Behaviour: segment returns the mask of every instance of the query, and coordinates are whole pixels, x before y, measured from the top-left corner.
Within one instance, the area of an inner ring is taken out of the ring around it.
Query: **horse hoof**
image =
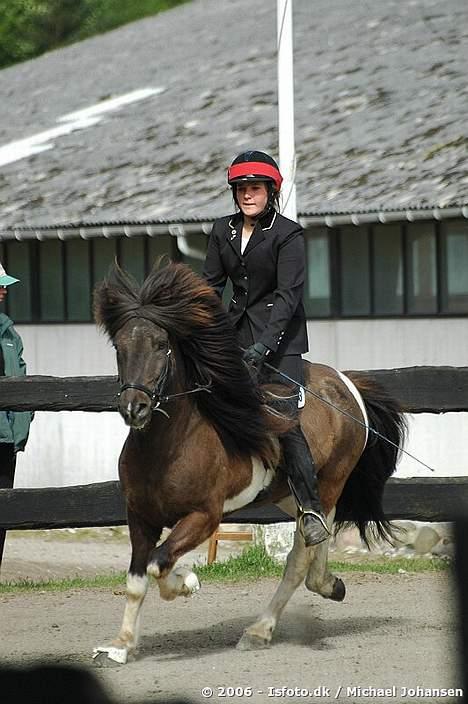
[[[331,599],[339,602],[344,600],[346,592],[345,584],[341,579],[335,578],[332,591],[330,598]]]
[[[244,632],[240,640],[237,645],[237,649],[243,651],[247,651],[264,649],[268,649],[271,644],[270,640],[254,635]]]
[[[95,667],[104,668],[116,667],[127,663],[128,653],[125,648],[109,647],[100,647],[93,649],[93,663]]]
[[[197,576],[191,571],[185,578],[184,583],[183,592],[182,592],[184,596],[189,597],[193,596],[195,594],[200,590],[201,586]]]

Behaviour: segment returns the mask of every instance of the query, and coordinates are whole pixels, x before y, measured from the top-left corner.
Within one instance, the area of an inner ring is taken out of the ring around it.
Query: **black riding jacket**
[[[302,354],[308,350],[306,319],[302,301],[305,275],[305,249],[303,231],[299,224],[286,218],[275,211],[271,211],[256,223],[245,250],[241,255],[241,246],[243,219],[240,213],[215,220],[210,237],[203,275],[221,297],[228,278],[233,283],[233,296],[227,308],[242,340],[242,333],[249,328],[254,341],[263,343],[273,352],[281,355]]]

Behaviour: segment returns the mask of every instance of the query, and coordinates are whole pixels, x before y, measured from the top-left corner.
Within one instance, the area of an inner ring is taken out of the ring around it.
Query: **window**
[[[141,284],[145,277],[145,247],[146,237],[140,236],[139,237],[123,238],[119,239],[119,263],[121,267]]]
[[[442,287],[441,297],[442,303],[442,311],[449,313],[468,313],[468,223],[464,221],[454,221],[441,223],[441,265]]]
[[[66,287],[67,317],[68,321],[73,322],[87,321],[90,319],[91,307],[91,285],[89,247],[89,242],[80,240],[71,240],[65,243],[66,261]]]
[[[51,240],[39,243],[39,292],[40,312],[41,320],[48,322],[54,322],[63,321],[65,317],[64,277],[63,264],[63,243],[59,240]]]
[[[6,301],[6,307],[7,313],[14,321],[20,323],[29,321],[33,318],[32,305],[32,287],[33,285],[31,267],[31,243],[25,242],[13,242],[4,245],[4,264],[7,272],[20,280],[20,284],[15,284],[8,295]]]
[[[388,315],[401,315],[403,311],[403,266],[401,225],[377,225],[372,228],[373,280],[374,304],[374,314],[383,316]]]
[[[328,231],[324,228],[316,229],[311,228],[307,231],[306,242],[306,281],[304,299],[306,314],[312,317],[326,317],[330,315],[331,309],[330,257]]]
[[[307,317],[316,319],[366,317],[443,315],[468,315],[468,220],[454,219],[437,223],[432,220],[413,222],[335,227],[308,227],[305,233],[306,274],[304,300]],[[163,255],[186,263],[197,272],[201,274],[208,237],[201,231],[192,233],[183,238],[167,235],[81,239],[16,240],[7,240],[0,244],[0,259],[9,273],[22,282],[12,287],[4,305],[5,311],[16,323],[41,322],[92,322],[92,293],[95,285],[105,277],[116,256],[122,266],[140,281],[149,273],[156,259]],[[233,290],[228,282],[223,299],[227,305]]]
[[[343,316],[350,316],[369,315],[371,310],[370,287],[369,242],[368,228],[348,227],[342,227],[339,232],[340,270],[341,308]]]
[[[177,238],[177,243],[181,256],[182,261],[192,268],[197,274],[201,275],[203,268],[208,242],[208,238],[206,235],[198,234],[191,234]]]
[[[96,284],[104,279],[108,273],[110,267],[113,263],[116,256],[116,239],[95,238],[91,243],[92,251],[92,269],[93,273],[92,280],[93,289]]]
[[[436,253],[436,235],[434,222],[418,223],[408,225],[406,229],[407,264],[408,268],[407,275],[407,296],[408,314],[432,314],[437,312],[437,276]]]
[[[173,260],[177,259],[177,255],[176,238],[170,235],[159,235],[148,239],[148,274],[157,260],[164,255],[168,256]]]

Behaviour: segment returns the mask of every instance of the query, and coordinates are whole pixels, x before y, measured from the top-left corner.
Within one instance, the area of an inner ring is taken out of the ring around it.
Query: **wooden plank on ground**
[[[0,489],[0,528],[13,529],[26,529],[105,526],[126,524],[126,518],[124,501],[118,482],[106,482],[95,484],[71,487],[36,489]],[[431,521],[452,521],[459,516],[468,513],[468,477],[391,479],[387,485],[384,498],[384,508],[388,519]],[[273,505],[241,509],[223,519],[223,523],[260,524],[290,521],[290,517]]]

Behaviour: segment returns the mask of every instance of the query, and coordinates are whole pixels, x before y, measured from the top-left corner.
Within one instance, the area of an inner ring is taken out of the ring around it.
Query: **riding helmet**
[[[240,183],[251,181],[263,181],[272,183],[274,186],[274,191],[279,192],[283,180],[276,161],[266,153],[259,151],[246,151],[236,157],[229,168],[227,176],[228,184],[233,187]]]

